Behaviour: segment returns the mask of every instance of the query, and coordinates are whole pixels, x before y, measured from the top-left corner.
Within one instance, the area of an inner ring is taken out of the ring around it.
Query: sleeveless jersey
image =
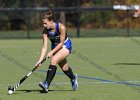
[[[53,33],[51,29],[44,28],[43,33],[43,34],[47,34],[47,35],[51,42],[52,43],[51,46],[52,49],[56,47],[60,42],[60,36],[59,27],[59,23],[55,23],[55,33],[54,31]],[[65,40],[63,47],[65,47],[71,51],[72,47],[71,46],[71,41],[67,36],[67,35],[66,33]]]

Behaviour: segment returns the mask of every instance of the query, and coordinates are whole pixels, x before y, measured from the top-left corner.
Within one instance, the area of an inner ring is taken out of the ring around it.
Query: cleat
[[[43,81],[45,82],[40,82],[39,85],[46,93],[48,93],[48,89],[49,87],[47,81]]]
[[[76,91],[78,87],[78,80],[77,82],[78,77],[77,74],[74,74],[75,78],[71,80],[71,84],[72,84],[73,91]]]

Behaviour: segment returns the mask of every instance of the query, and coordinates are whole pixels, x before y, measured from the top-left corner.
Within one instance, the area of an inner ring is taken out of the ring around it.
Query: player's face
[[[47,28],[48,29],[50,29],[52,26],[52,21],[47,20],[49,19],[44,19],[43,22],[43,26]]]

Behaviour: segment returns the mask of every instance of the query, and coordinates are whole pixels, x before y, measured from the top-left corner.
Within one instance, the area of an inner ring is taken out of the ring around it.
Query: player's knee
[[[64,66],[60,68],[64,71],[67,71],[68,70],[68,66]]]
[[[57,59],[53,58],[51,60],[51,65],[57,65],[58,62]]]

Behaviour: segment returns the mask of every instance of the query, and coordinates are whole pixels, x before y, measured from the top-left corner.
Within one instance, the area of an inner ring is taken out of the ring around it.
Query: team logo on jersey
[[[55,34],[55,32],[51,32],[50,30],[49,35],[54,36]]]

